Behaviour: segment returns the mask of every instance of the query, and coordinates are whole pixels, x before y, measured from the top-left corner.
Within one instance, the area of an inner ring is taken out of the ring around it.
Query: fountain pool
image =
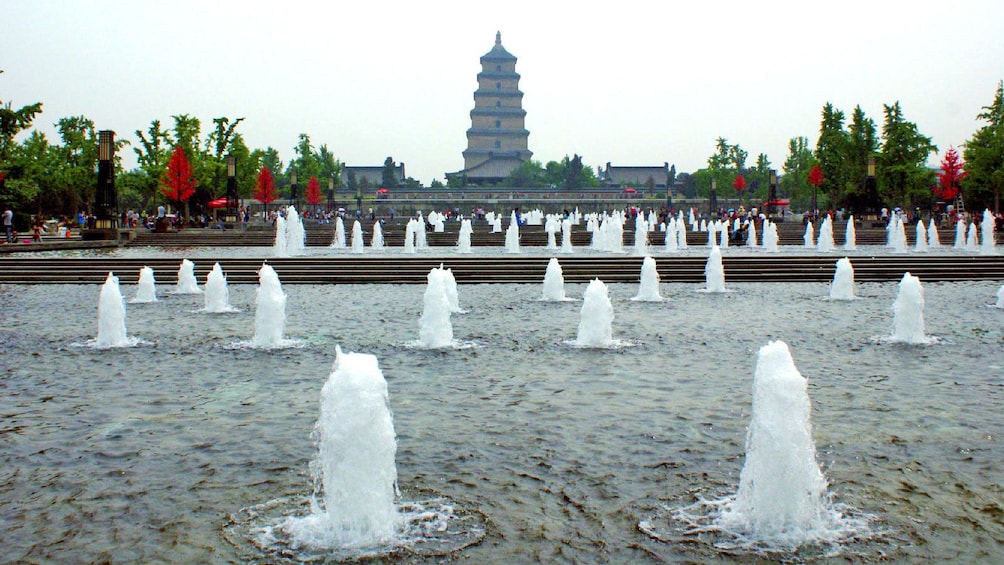
[[[479,347],[439,350],[407,348],[421,314],[424,285],[296,285],[288,288],[286,335],[303,346],[269,351],[227,346],[252,334],[257,285],[230,285],[230,302],[241,311],[223,316],[197,315],[203,296],[174,294],[127,312],[128,329],[151,344],[143,347],[100,350],[70,346],[94,336],[98,285],[0,286],[6,317],[0,332],[3,439],[0,443],[4,554],[9,561],[277,562],[226,532],[248,507],[310,494],[309,464],[317,452],[309,434],[317,418],[318,392],[331,371],[335,348],[377,355],[392,398],[398,479],[404,501],[442,497],[489,518],[485,540],[456,554],[472,563],[553,562],[692,562],[733,559],[700,538],[661,542],[638,531],[638,522],[664,509],[734,494],[743,465],[756,352],[770,340],[785,340],[809,388],[816,453],[832,494],[842,503],[875,516],[884,535],[840,547],[857,562],[912,561],[1000,562],[1003,558],[1004,439],[1004,316],[991,304],[1001,282],[924,283],[928,331],[942,339],[932,346],[873,342],[871,337],[888,333],[898,283],[857,283],[856,301],[827,301],[828,283],[734,283],[727,294],[693,292],[704,285],[662,284],[666,303],[631,302],[638,284],[608,284],[616,315],[615,335],[636,345],[616,350],[574,348],[564,343],[575,334],[582,302],[541,302],[539,284],[461,285],[458,291],[468,313],[454,318],[455,331]],[[756,320],[756,331],[730,332],[728,340],[709,337],[725,312],[730,319]],[[565,284],[569,296],[582,297],[586,284]],[[418,557],[410,562],[441,562],[441,557]]]

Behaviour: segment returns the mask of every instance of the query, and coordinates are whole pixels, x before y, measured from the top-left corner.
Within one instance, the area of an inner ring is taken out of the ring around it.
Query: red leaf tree
[[[965,163],[962,161],[954,147],[950,147],[941,163],[941,173],[938,173],[938,185],[934,186],[934,193],[946,201],[953,200],[958,196],[960,190],[959,183],[969,174],[964,169]]]
[[[194,194],[196,184],[193,174],[192,167],[182,147],[176,146],[166,167],[164,175],[161,181],[161,191],[167,198],[176,203],[179,211],[184,203]]]
[[[817,187],[824,182],[824,179],[821,168],[817,165],[814,165],[809,174],[807,181],[814,186]]]
[[[744,191],[747,187],[747,184],[743,175],[739,173],[736,177],[733,183],[733,187],[740,192]]]
[[[316,176],[311,176],[306,187],[305,198],[308,204],[315,206],[321,203],[322,199],[321,195],[319,182]]]
[[[275,180],[269,167],[265,166],[260,170],[257,180],[257,186],[253,193],[253,197],[264,204],[266,219],[267,217],[267,208],[268,204],[274,201],[278,198],[278,194],[275,188]]]

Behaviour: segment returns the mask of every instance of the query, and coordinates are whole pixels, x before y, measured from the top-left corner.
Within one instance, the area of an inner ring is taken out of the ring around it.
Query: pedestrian
[[[8,206],[4,211],[2,216],[5,233],[6,243],[13,243],[13,212]]]

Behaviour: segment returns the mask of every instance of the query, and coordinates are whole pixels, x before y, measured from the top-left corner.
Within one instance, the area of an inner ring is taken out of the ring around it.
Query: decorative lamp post
[[[362,212],[361,209],[362,193],[361,188],[357,184],[356,191],[356,214],[357,218],[360,217]]]
[[[328,184],[328,202],[327,207],[329,212],[334,209],[334,196],[335,192],[334,185],[334,177],[329,175]]]
[[[226,198],[227,204],[226,221],[232,223],[237,221],[238,196],[236,174],[236,157],[231,155],[226,158],[227,174],[227,181]]]
[[[712,218],[716,216],[718,207],[717,200],[717,194],[716,190],[717,186],[715,178],[711,178],[711,185],[709,203],[709,207],[710,209],[709,214]]]
[[[877,207],[878,203],[876,181],[876,160],[874,156],[869,156],[867,162],[867,173],[865,181],[865,193],[870,205]]]
[[[771,217],[775,214],[777,195],[777,173],[775,169],[770,169],[769,172],[768,205],[767,210],[767,216]]]
[[[99,230],[117,230],[118,224],[117,195],[114,182],[114,132],[110,130],[101,130],[98,135],[98,175],[95,199],[95,228]],[[118,237],[116,233],[113,239]]]
[[[293,169],[290,174],[291,186],[289,201],[289,206],[295,206],[297,202],[297,174],[295,169]]]

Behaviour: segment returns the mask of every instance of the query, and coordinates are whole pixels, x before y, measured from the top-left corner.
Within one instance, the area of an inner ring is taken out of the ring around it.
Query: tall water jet
[[[832,252],[834,248],[834,243],[832,221],[828,213],[824,218],[821,224],[816,247],[819,252]]]
[[[805,248],[814,248],[815,246],[814,237],[815,239],[814,229],[811,219],[805,223],[806,227],[803,236],[803,243]]]
[[[566,218],[561,222],[562,238],[561,253],[573,253],[572,236],[572,223],[570,219]]]
[[[641,269],[640,280],[638,294],[630,300],[639,301],[661,302],[664,298],[660,295],[659,288],[660,278],[657,269],[656,261],[652,257],[646,256],[643,261]]]
[[[979,248],[979,244],[977,231],[978,229],[974,221],[969,224],[965,245],[965,250],[970,251],[977,251]]]
[[[846,257],[837,261],[833,280],[830,289],[830,299],[835,300],[851,300],[855,299],[854,286],[854,271],[850,260]]]
[[[288,255],[287,228],[286,227],[287,223],[285,218],[281,213],[276,215],[275,224],[276,228],[273,247],[274,256],[279,257],[287,257]]]
[[[549,215],[545,224],[545,231],[547,238],[545,249],[552,250],[557,248],[556,239],[555,235],[560,226],[556,217]]]
[[[457,282],[451,269],[444,269],[442,262],[439,267],[440,274],[443,279],[445,290],[450,308],[451,313],[460,313],[464,312],[460,306],[459,301],[459,295]]]
[[[259,284],[256,297],[255,332],[251,345],[258,348],[272,348],[279,347],[285,344],[284,333],[286,318],[285,308],[287,296],[282,290],[281,283],[277,274],[269,264],[265,263],[259,271]]]
[[[470,219],[464,218],[461,222],[458,236],[457,249],[458,253],[471,253],[471,236],[473,232],[472,224]]]
[[[179,267],[177,285],[174,294],[201,294],[203,290],[199,289],[194,272],[194,264],[186,258],[181,263]]]
[[[747,237],[747,245],[750,247],[759,247],[759,242],[757,236],[756,222],[752,220],[748,222]]]
[[[925,335],[924,309],[925,305],[924,293],[919,278],[906,272],[900,282],[898,295],[893,305],[894,319],[893,333],[889,341],[913,344],[927,344],[933,341]]]
[[[156,284],[154,274],[154,270],[148,266],[144,266],[140,270],[135,297],[130,301],[133,303],[150,303],[158,301],[156,294]]]
[[[416,253],[416,234],[418,229],[418,222],[413,218],[406,223],[405,237],[403,245],[405,253]]]
[[[427,224],[420,212],[415,224],[415,247],[418,249],[428,249],[426,228]]]
[[[371,242],[371,248],[375,250],[382,250],[385,244],[382,229],[381,221],[375,221],[373,224]]]
[[[853,214],[848,217],[845,229],[845,237],[843,247],[844,251],[853,251],[857,249],[856,242],[856,231]]]
[[[606,285],[598,279],[593,279],[589,284],[584,292],[577,337],[575,344],[581,347],[609,347],[614,344],[612,337],[613,308],[608,293]]]
[[[640,214],[636,223],[634,238],[634,250],[637,255],[647,255],[648,251],[648,230],[647,223]]]
[[[917,252],[928,252],[928,240],[927,231],[923,222],[918,222],[916,225],[915,242],[915,246],[914,250]]]
[[[894,213],[892,223],[890,226],[889,240],[889,244],[893,249],[893,253],[907,253],[907,227],[902,218]]]
[[[502,224],[501,215],[495,217],[493,221],[491,221],[492,229],[492,233],[502,233]]]
[[[127,337],[126,322],[126,306],[120,291],[119,279],[110,271],[105,282],[102,286],[99,297],[98,314],[98,334],[94,343],[98,348],[125,347],[135,345],[139,340]]]
[[[318,448],[317,458],[311,466],[314,482],[323,492],[313,492],[312,511],[308,516],[287,518],[279,527],[289,534],[295,545],[313,548],[364,548],[394,543],[400,520],[395,502],[397,492],[396,439],[389,403],[388,387],[374,355],[344,352],[336,345],[336,357],[331,373],[321,392],[320,415],[315,425]],[[323,493],[323,505],[316,499]]]
[[[333,248],[344,249],[347,245],[346,235],[343,218],[340,216],[336,216],[335,223],[334,236],[330,247]]]
[[[981,234],[982,238],[981,245],[981,254],[993,254],[995,249],[995,229],[996,225],[994,216],[989,209],[985,209],[981,225]]]
[[[557,259],[552,257],[549,261],[546,269],[543,281],[543,293],[542,300],[547,301],[565,301],[566,297],[562,270]]]
[[[453,346],[453,330],[451,320],[451,309],[447,291],[447,284],[444,273],[439,269],[432,269],[427,276],[427,285],[423,299],[424,309],[419,321],[419,346],[428,349],[449,347]]]
[[[745,461],[740,475],[738,491],[714,522],[717,527],[762,546],[790,548],[846,535],[845,519],[827,495],[827,483],[817,461],[811,423],[811,407],[806,380],[795,366],[788,347],[783,341],[770,342],[759,350],[753,381],[752,416],[747,433]]]
[[[301,219],[294,206],[288,206],[286,210],[286,251],[291,256],[295,256],[302,255],[305,247],[305,243],[306,233]]]
[[[778,240],[779,238],[777,228],[774,222],[767,220],[765,220],[763,227],[763,247],[766,252],[771,253],[779,253],[778,244]]]
[[[687,235],[687,228],[685,223],[682,218],[682,211],[681,213],[681,217],[677,219],[676,225],[677,229],[676,236],[677,234],[677,247],[682,250],[688,248]]]
[[[224,313],[238,311],[229,303],[229,291],[226,276],[218,262],[214,264],[211,271],[207,274],[205,286],[205,304],[204,311],[210,313]]]
[[[353,222],[351,241],[351,248],[353,253],[364,253],[365,249],[365,243],[361,223],[358,219]]]
[[[705,292],[714,293],[719,293],[726,292],[722,257],[720,249],[717,246],[712,248],[705,266],[705,273],[706,283]]]
[[[675,219],[671,219],[666,227],[664,237],[664,248],[666,252],[677,252],[679,248],[678,243],[678,237],[676,221]]]
[[[952,248],[959,249],[964,249],[966,240],[966,226],[964,221],[960,219],[956,223],[954,243]]]
[[[719,248],[725,249],[729,247],[729,231],[728,222],[724,222],[718,225],[718,230]]]
[[[505,240],[505,249],[507,253],[520,253],[519,234],[519,225],[515,218],[515,213],[513,213],[513,217],[506,231]]]
[[[933,218],[930,221],[929,226],[927,231],[928,239],[928,249],[936,249],[941,246],[938,228]]]

